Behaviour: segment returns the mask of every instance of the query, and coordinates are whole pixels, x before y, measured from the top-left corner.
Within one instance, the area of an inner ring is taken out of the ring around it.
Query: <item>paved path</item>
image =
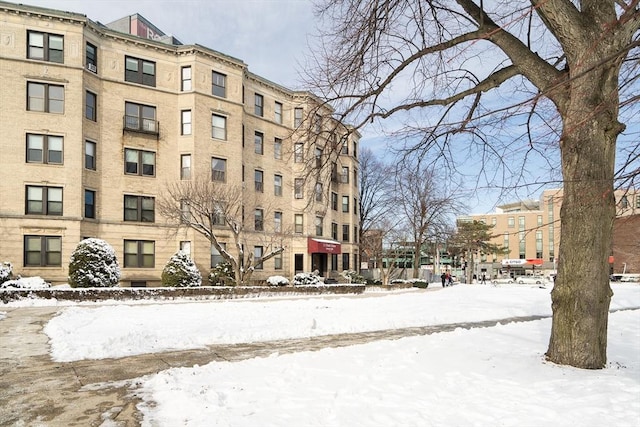
[[[465,328],[494,326],[498,323],[537,320],[543,316],[503,319],[490,321],[407,328],[360,333],[340,334],[308,338],[228,345],[212,345],[205,349],[168,352],[113,359],[106,359],[63,363],[53,362],[49,355],[48,338],[41,329],[61,307],[39,307],[35,308],[6,308],[7,317],[0,321],[0,426],[56,426],[64,427],[77,426],[136,426],[140,425],[140,414],[136,411],[137,398],[124,382],[119,386],[99,387],[100,383],[109,383],[133,379],[174,367],[202,365],[215,361],[235,361],[269,355],[274,352],[285,353],[317,350],[328,347],[339,347],[453,330],[459,327]]]

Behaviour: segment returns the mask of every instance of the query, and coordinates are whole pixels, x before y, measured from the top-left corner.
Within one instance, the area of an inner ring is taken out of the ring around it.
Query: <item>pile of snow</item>
[[[20,278],[6,281],[4,283],[0,284],[0,288],[15,289],[30,289],[34,290],[41,289],[46,289],[50,287],[50,283],[46,282],[41,277],[35,276],[33,277]]]

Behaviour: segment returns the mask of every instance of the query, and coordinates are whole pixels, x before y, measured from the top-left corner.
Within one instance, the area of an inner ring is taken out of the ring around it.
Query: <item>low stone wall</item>
[[[0,300],[4,303],[26,299],[50,299],[72,301],[140,300],[168,300],[180,298],[207,299],[221,299],[248,298],[264,296],[308,295],[329,294],[362,294],[365,290],[365,284],[339,284],[331,285],[289,286],[276,287],[270,286],[234,287],[199,287],[177,288],[124,288],[120,287],[106,288],[67,288],[59,289],[55,288],[37,289],[0,289]]]

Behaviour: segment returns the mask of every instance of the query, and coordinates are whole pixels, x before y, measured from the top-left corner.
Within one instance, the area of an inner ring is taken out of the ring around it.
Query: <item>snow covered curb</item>
[[[54,288],[42,289],[0,289],[0,302],[5,303],[25,299],[47,299],[81,301],[128,300],[153,299],[193,298],[202,299],[227,299],[269,296],[319,294],[360,294],[364,292],[365,284],[337,284],[330,285],[289,286],[273,287],[258,286],[246,287],[196,287],[174,288],[122,288],[118,287],[106,288],[66,288],[58,289]]]

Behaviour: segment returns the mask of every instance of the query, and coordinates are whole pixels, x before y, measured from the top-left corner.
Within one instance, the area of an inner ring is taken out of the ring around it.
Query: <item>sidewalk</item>
[[[136,409],[137,399],[134,390],[129,389],[129,380],[171,368],[206,364],[215,361],[237,361],[271,354],[318,350],[323,348],[355,345],[380,340],[391,340],[405,337],[451,331],[457,328],[485,327],[514,322],[540,319],[540,316],[494,320],[490,321],[418,327],[349,334],[341,334],[298,339],[228,345],[213,345],[203,349],[149,354],[116,359],[85,360],[67,363],[57,363],[50,360],[48,339],[41,329],[61,307],[31,307],[27,308],[6,308],[7,318],[0,320],[0,426],[136,426],[140,425],[140,417]],[[103,383],[116,383],[103,387]]]

